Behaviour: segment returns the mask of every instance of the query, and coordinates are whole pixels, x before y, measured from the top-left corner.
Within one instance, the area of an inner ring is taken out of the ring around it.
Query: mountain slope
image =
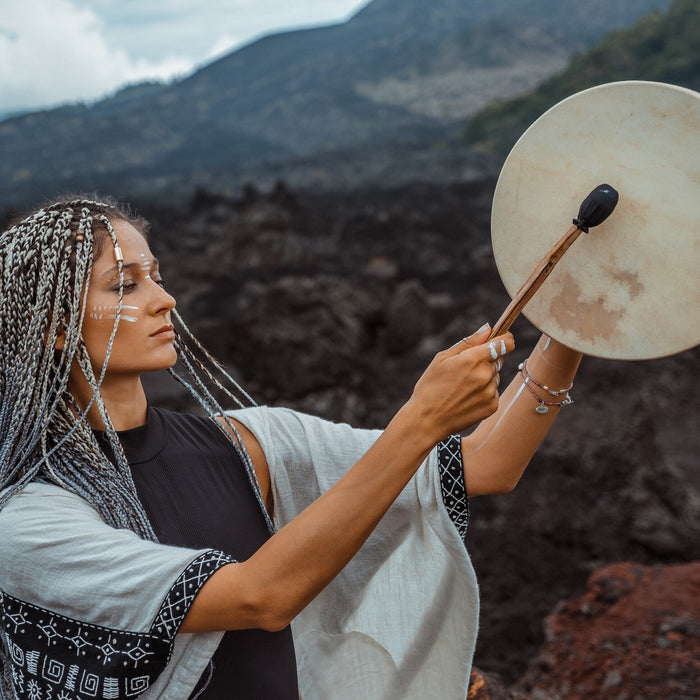
[[[569,95],[602,83],[624,80],[646,80],[664,82],[700,91],[700,4],[695,0],[676,0],[665,14],[653,13],[643,18],[631,29],[612,33],[587,53],[575,57],[564,71],[552,77],[530,93],[510,100],[493,103],[471,118],[466,127],[464,137],[465,144],[490,151],[504,157],[527,127],[549,108]]]
[[[359,161],[372,158],[378,147],[400,150],[412,144],[432,143],[493,98],[520,94],[564,66],[572,51],[585,47],[610,26],[625,26],[652,7],[665,7],[671,0],[591,0],[583,13],[577,0],[508,0],[498,4],[487,0],[374,0],[345,24],[269,36],[232,53],[179,82],[168,86],[137,86],[91,106],[74,106],[11,118],[0,124],[0,205],[49,195],[64,189],[106,189],[131,197],[160,193],[170,196],[194,184],[249,176],[261,168],[274,169],[297,159],[335,153],[337,158],[364,148]]]

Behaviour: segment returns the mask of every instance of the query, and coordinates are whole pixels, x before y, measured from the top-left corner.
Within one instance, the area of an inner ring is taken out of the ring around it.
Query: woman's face
[[[123,299],[120,319],[108,362],[105,380],[125,376],[138,376],[143,372],[170,368],[177,360],[174,344],[175,335],[169,314],[175,306],[175,299],[164,290],[157,261],[153,256],[145,239],[132,225],[122,220],[115,220],[113,226],[123,257]],[[119,298],[119,277],[114,247],[107,236],[100,257],[93,263],[82,331],[82,335],[96,375],[100,372],[105,360],[109,338],[115,321]]]

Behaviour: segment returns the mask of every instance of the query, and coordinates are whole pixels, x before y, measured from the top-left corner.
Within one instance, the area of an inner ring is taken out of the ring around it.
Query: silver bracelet
[[[569,387],[558,390],[553,390],[548,387],[537,382],[528,372],[525,361],[519,365],[520,375],[524,386],[528,391],[540,404],[534,410],[540,414],[548,414],[550,406],[559,407],[567,406],[573,404],[573,400],[568,393],[573,387],[573,381]],[[531,383],[538,387],[552,396],[556,397],[564,395],[563,400],[549,402],[541,398],[529,385]]]

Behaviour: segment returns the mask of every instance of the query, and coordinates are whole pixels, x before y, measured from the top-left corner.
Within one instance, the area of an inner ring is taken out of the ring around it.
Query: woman
[[[286,410],[242,405],[253,401],[213,363],[179,318],[146,239],[146,224],[114,202],[75,198],[45,206],[0,236],[0,604],[2,608],[2,698],[305,698],[448,698],[464,698],[476,636],[479,593],[463,540],[468,514],[466,497],[511,491],[568,395],[580,355],[544,337],[499,401],[497,386],[503,357],[515,347],[510,333],[488,341],[488,325],[434,357],[406,403],[383,431],[356,430]],[[188,377],[180,380],[203,405],[204,418],[150,408],[140,380],[142,372],[172,367],[179,359]],[[221,409],[208,388],[214,383],[241,407],[229,413]]]

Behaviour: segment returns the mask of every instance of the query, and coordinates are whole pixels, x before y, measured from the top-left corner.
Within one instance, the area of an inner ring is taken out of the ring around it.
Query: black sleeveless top
[[[211,419],[149,407],[147,424],[131,430],[119,432],[119,437],[130,465],[138,495],[161,543],[192,548],[210,548],[222,550],[240,562],[249,558],[270,536],[244,467],[234,448]],[[291,631],[289,627],[279,633],[255,629],[226,632],[212,660],[190,697],[202,700],[298,700],[296,664]]]

